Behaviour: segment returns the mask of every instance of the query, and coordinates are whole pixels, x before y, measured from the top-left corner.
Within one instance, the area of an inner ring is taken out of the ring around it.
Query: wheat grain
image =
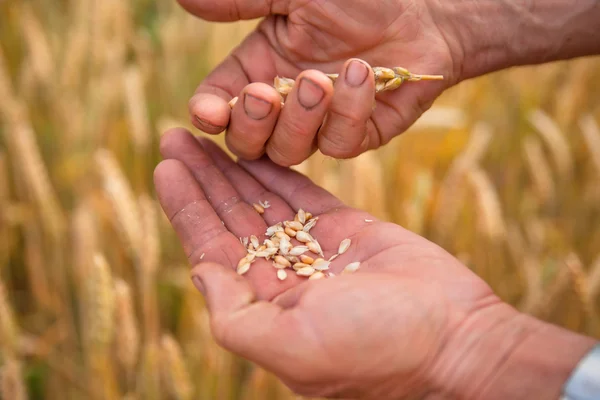
[[[109,265],[102,254],[96,253],[93,258],[93,263],[90,267],[89,272],[89,277],[85,280],[86,288],[86,297],[85,320],[83,328],[88,345],[96,349],[101,352],[105,350],[112,340],[114,333],[114,319],[115,303],[114,286]]]
[[[344,239],[340,244],[338,250],[338,254],[340,255],[345,253],[348,249],[351,243],[351,240],[349,239]]]
[[[287,272],[283,269],[278,269],[277,274],[277,278],[282,281],[286,279],[287,277]]]
[[[360,265],[360,262],[353,262],[345,266],[342,272],[343,273],[351,273],[355,272],[359,269]]]
[[[305,266],[296,270],[296,273],[299,277],[300,276],[308,277],[315,273],[315,269],[310,266]],[[298,263],[294,265],[294,269],[296,269],[295,267],[299,264]]]

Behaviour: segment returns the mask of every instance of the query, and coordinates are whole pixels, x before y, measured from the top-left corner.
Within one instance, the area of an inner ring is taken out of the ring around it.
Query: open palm
[[[366,150],[378,147],[404,131],[425,111],[443,90],[457,81],[458,57],[449,40],[450,35],[441,31],[424,1],[397,0],[376,2],[361,0],[334,0],[312,1],[286,0],[263,2],[248,0],[232,0],[215,2],[208,0],[178,0],[186,9],[202,18],[215,21],[227,21],[266,17],[255,31],[201,83],[189,105],[194,125],[208,133],[221,133],[227,126],[227,144],[234,153],[246,159],[258,158],[264,151],[278,164],[287,166],[299,163],[309,156],[317,147],[326,154],[339,158],[354,156]],[[327,73],[343,73],[344,62],[350,58],[359,58],[374,66],[390,67],[403,66],[416,73],[444,74],[445,82],[423,82],[405,85],[399,90],[378,95],[376,107],[372,113],[373,84],[368,80],[360,87],[347,87],[336,81],[336,94],[324,74],[313,71],[297,76],[303,71],[313,69]],[[321,89],[314,92],[305,112],[294,102],[290,102],[288,111],[280,110],[278,95],[270,86],[277,75],[292,78],[307,78]],[[249,112],[231,112],[226,103],[237,95]],[[327,123],[321,128],[325,115]]]
[[[387,398],[379,377],[383,376],[396,386],[392,399],[421,393],[430,383],[422,370],[436,368],[442,344],[448,342],[465,319],[476,311],[499,302],[487,285],[442,249],[394,224],[378,221],[365,212],[350,208],[300,174],[266,160],[235,162],[210,140],[198,140],[184,129],[174,129],[163,136],[160,149],[166,159],[156,168],[155,181],[161,203],[179,236],[193,266],[200,263],[193,275],[213,274],[207,289],[215,336],[226,347],[262,365],[277,374],[296,391],[312,395],[357,394]],[[350,238],[352,243],[348,251],[334,260],[330,268],[337,276],[318,281],[309,281],[292,273],[283,281],[279,281],[271,262],[261,259],[255,262],[249,272],[241,278],[233,272],[246,251],[238,238],[255,234],[261,239],[268,226],[284,220],[291,220],[300,207],[320,218],[311,233],[320,243],[327,258],[336,253],[341,240]],[[338,275],[347,264],[359,260],[362,267],[354,274]],[[250,204],[267,201],[272,205],[260,216]],[[288,350],[286,346],[292,336],[298,344]],[[393,353],[386,346],[395,342]]]

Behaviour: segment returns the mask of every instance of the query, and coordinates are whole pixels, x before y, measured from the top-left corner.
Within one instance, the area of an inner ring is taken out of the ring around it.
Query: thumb
[[[277,14],[288,15],[289,0],[222,0],[218,1],[210,0],[177,0],[182,7],[191,13],[203,19],[219,22],[227,22],[253,19],[267,16],[271,14]]]
[[[262,364],[272,364],[273,356],[265,349],[282,340],[278,334],[278,319],[282,311],[280,307],[272,303],[264,301],[257,301],[249,283],[243,278],[230,269],[216,263],[205,263],[195,267],[192,272],[192,281],[196,287],[205,297],[210,316],[212,333],[218,343],[225,348],[255,362]]]

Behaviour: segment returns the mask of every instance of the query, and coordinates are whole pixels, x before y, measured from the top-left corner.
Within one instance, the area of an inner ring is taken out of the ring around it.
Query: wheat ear
[[[443,75],[432,75],[414,74],[408,71],[406,68],[400,67],[386,68],[388,67],[373,67],[375,83],[376,94],[377,93],[398,89],[404,82],[412,82],[430,80],[444,80]],[[280,95],[284,98],[290,93],[295,83],[294,79],[276,76],[274,80],[274,87]],[[326,74],[334,83],[338,78],[340,74]],[[239,97],[235,97],[228,104],[233,108]]]

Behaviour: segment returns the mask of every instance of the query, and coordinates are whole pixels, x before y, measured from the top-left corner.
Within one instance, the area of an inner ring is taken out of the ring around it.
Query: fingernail
[[[323,90],[318,84],[311,80],[307,78],[301,78],[299,83],[298,94],[298,99],[300,104],[305,108],[309,110],[313,108],[319,104],[322,100],[325,94]]]
[[[346,71],[345,79],[348,85],[355,87],[362,85],[365,81],[369,73],[367,66],[363,63],[357,60],[353,60],[348,64]]]
[[[217,129],[223,130],[227,127],[213,124],[206,120],[195,115],[195,120],[201,125],[212,130]]]
[[[259,120],[263,119],[270,114],[273,106],[272,103],[260,98],[250,94],[246,93],[244,96],[244,109],[247,115],[251,118],[255,120]]]
[[[193,276],[192,279],[192,281],[197,290],[204,296],[205,296],[205,289],[203,284],[199,276]]]

